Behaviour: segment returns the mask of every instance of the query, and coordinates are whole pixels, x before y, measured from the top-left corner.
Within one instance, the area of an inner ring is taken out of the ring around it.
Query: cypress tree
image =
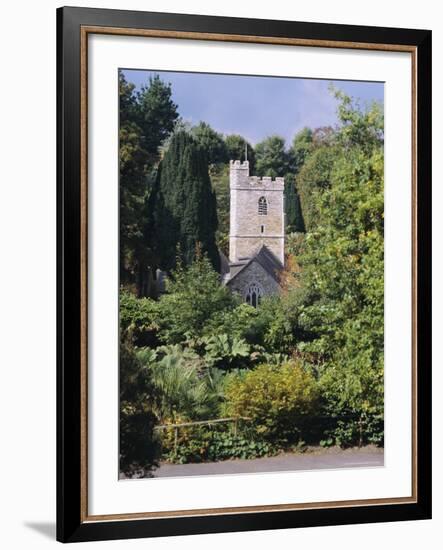
[[[300,205],[300,200],[295,185],[295,179],[293,174],[287,174],[285,177],[285,183],[284,192],[285,206],[286,228],[287,232],[304,232],[305,230],[302,213]]]
[[[158,254],[160,267],[168,271],[175,267],[177,251],[185,265],[190,264],[194,258],[198,247],[207,255],[214,268],[218,271],[220,261],[215,239],[215,234],[217,227],[216,198],[212,189],[208,169],[208,163],[205,151],[187,132],[179,132],[174,135],[162,161],[159,172],[155,219]]]

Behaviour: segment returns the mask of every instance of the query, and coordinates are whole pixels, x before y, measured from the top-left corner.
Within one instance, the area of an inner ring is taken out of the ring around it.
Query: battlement
[[[246,187],[255,190],[284,190],[284,177],[278,177],[274,179],[270,177],[249,176],[249,161],[231,160],[230,163],[230,188],[244,188]]]
[[[246,170],[246,168],[249,172],[249,161],[246,160],[242,162],[243,161],[237,160],[230,160],[230,169],[239,170],[237,169]]]
[[[274,179],[270,177],[249,176],[248,181],[249,179],[249,187],[256,189],[284,189],[284,177],[277,177]]]

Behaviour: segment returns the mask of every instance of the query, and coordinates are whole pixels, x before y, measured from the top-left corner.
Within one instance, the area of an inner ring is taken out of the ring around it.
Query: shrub
[[[234,308],[237,303],[227,287],[220,284],[220,276],[212,267],[207,257],[198,253],[193,263],[186,267],[180,264],[176,268],[166,282],[167,293],[162,296],[157,303],[158,313],[159,335],[161,340],[168,344],[180,343],[190,339],[200,337],[203,333],[206,326],[212,317],[222,311],[227,311]]]
[[[217,416],[221,395],[221,372],[215,368],[209,368],[204,365],[203,361],[192,349],[176,345],[159,347],[155,351],[148,348],[137,349],[137,358],[150,374],[156,396],[155,411],[162,423],[170,421],[175,422],[190,420],[211,418]]]
[[[299,439],[301,429],[305,420],[315,409],[319,395],[316,381],[311,374],[306,371],[298,360],[279,365],[264,364],[251,371],[229,374],[225,389],[225,413],[230,416],[246,417],[250,419],[258,435],[268,441],[278,442],[282,444],[291,443]]]
[[[229,369],[241,366],[241,363],[245,361],[245,358],[249,358],[251,349],[245,340],[235,337],[231,337],[226,334],[221,334],[202,338],[202,342],[205,347],[204,361],[210,366],[216,366],[220,368]]]
[[[203,328],[203,335],[206,337],[223,334],[228,334],[233,337],[246,339],[250,343],[255,343],[262,340],[259,333],[258,335],[254,325],[258,322],[260,315],[259,310],[245,303],[240,303],[233,308],[219,309],[208,319]]]
[[[154,435],[154,427],[157,422],[157,418],[153,411],[154,403],[156,396],[150,373],[142,365],[136,356],[130,340],[123,340],[120,346],[120,470],[130,477],[137,475],[145,476],[157,464],[156,460],[159,454],[159,447],[158,442]]]
[[[326,447],[334,445],[344,448],[352,446],[358,446],[370,444],[379,446],[383,446],[384,442],[384,419],[383,414],[364,413],[357,411],[349,411],[345,409],[338,416],[331,415],[323,421],[323,439],[320,440],[320,445]]]
[[[151,345],[157,343],[156,333],[158,328],[156,321],[158,314],[157,302],[149,298],[138,298],[131,292],[122,289],[120,293],[119,302],[120,328],[123,338],[131,337],[137,345]]]
[[[245,459],[257,458],[274,454],[276,450],[269,442],[255,438],[256,434],[241,423],[241,428],[238,433],[234,433],[231,425],[210,425],[181,427],[178,432],[176,442],[173,428],[163,430],[162,437],[162,443],[163,457],[168,461],[175,463],[195,463],[209,461],[229,460],[234,458]]]

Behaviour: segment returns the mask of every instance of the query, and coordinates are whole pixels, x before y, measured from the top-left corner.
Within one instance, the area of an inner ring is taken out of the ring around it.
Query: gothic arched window
[[[267,210],[268,206],[266,198],[263,196],[259,198],[258,203],[258,214],[261,215],[267,215]]]
[[[262,295],[262,290],[261,288],[258,284],[254,283],[248,286],[245,296],[245,302],[254,307],[257,307],[260,303]]]

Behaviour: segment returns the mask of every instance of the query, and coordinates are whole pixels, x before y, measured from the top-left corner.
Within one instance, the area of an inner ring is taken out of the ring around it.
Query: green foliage
[[[155,404],[156,394],[149,371],[144,369],[135,355],[131,342],[127,340],[123,340],[120,346],[120,470],[130,477],[137,475],[147,475],[156,464],[160,452],[159,443],[154,434],[154,427],[158,421],[153,411]]]
[[[384,117],[382,105],[376,102],[374,102],[364,110],[359,103],[339,90],[332,87],[332,91],[339,102],[338,109],[338,115],[341,122],[341,127],[336,137],[337,141],[343,149],[348,149],[356,147],[365,153],[370,154],[376,149],[382,147],[384,143]]]
[[[208,336],[225,334],[229,334],[233,337],[244,338],[252,343],[256,341],[251,333],[254,332],[254,325],[259,316],[256,309],[245,303],[240,303],[237,296],[233,295],[233,307],[223,310],[215,311],[203,329],[203,335]]]
[[[314,412],[319,396],[317,385],[313,377],[303,367],[299,361],[293,361],[280,366],[263,364],[250,371],[230,374],[226,383],[224,411],[231,416],[237,416],[250,418],[258,434],[265,439],[276,442],[289,442],[296,441],[299,437],[299,429],[304,417]]]
[[[271,296],[262,300],[257,318],[252,328],[257,336],[255,341],[263,346],[265,350],[270,353],[282,353],[289,352],[294,342],[292,329],[293,325],[291,322],[292,312],[287,311],[284,302],[280,296]]]
[[[123,283],[135,285],[138,296],[150,291],[148,277],[154,261],[153,243],[151,239],[152,233],[149,229],[152,222],[153,209],[151,204],[154,181],[152,174],[158,161],[160,145],[173,128],[177,115],[176,105],[171,101],[171,89],[157,77],[149,81],[149,85],[144,87],[138,94],[134,93],[134,85],[127,82],[121,70],[119,76],[120,122],[119,133],[120,205],[120,276]]]
[[[305,230],[304,222],[301,207],[300,200],[295,185],[295,175],[287,173],[285,177],[284,197],[286,229],[286,233],[299,232],[304,232]]]
[[[315,354],[320,362],[320,385],[330,414],[337,415],[350,413],[358,418],[370,417],[372,423],[383,415],[384,278],[383,201],[383,148],[381,140],[374,141],[372,150],[368,151],[367,135],[378,134],[379,116],[355,111],[349,101],[342,105],[341,115],[345,123],[336,140],[349,143],[348,149],[339,149],[330,171],[329,184],[317,198],[318,222],[315,232],[307,235],[304,245],[304,251],[299,258],[302,268],[302,281],[306,294],[299,322],[305,329],[316,335],[312,341],[298,344],[301,352]],[[363,131],[359,128],[374,119],[374,128]],[[373,433],[372,440],[383,437]],[[358,130],[351,128],[355,124]]]
[[[247,156],[249,163],[250,173],[255,175],[255,152],[253,147],[245,138],[241,136],[236,134],[232,134],[225,137],[225,142],[227,150],[229,160],[239,160],[243,162],[245,158],[246,147],[247,149]]]
[[[198,355],[188,348],[177,345],[173,346],[160,347],[154,354],[149,348],[142,348],[136,352],[139,361],[151,375],[153,385],[158,396],[155,407],[155,411],[161,423],[178,421],[182,419],[191,420],[216,416],[221,398],[220,393],[221,377],[216,369],[206,369]]]
[[[164,83],[158,75],[150,78],[148,85],[143,86],[140,91],[136,96],[138,109],[137,110],[137,120],[139,125],[142,130],[142,138],[143,148],[148,152],[148,160],[152,163],[158,161],[159,147],[172,131],[175,123],[178,117],[177,106],[171,99],[172,95],[171,85]]]
[[[161,432],[164,458],[181,462],[264,456],[287,448],[303,439],[324,445],[383,444],[384,246],[383,229],[383,112],[375,105],[364,110],[338,91],[340,127],[300,131],[287,152],[283,139],[273,135],[256,146],[256,160],[251,146],[247,151],[251,163],[256,162],[258,175],[285,176],[287,231],[285,268],[280,274],[281,294],[263,299],[258,309],[248,306],[221,284],[215,259],[216,244],[226,252],[229,227],[229,168],[225,159],[244,159],[245,140],[240,136],[222,137],[204,123],[192,128],[178,128],[167,141],[155,186],[151,175],[154,153],[147,153],[148,145],[135,114],[138,100],[132,86],[121,80],[121,156],[124,181],[122,214],[126,241],[122,239],[125,271],[137,282],[137,269],[160,265],[169,271],[165,293],[153,301],[122,291],[120,299],[121,335],[128,349],[121,354],[124,362],[122,412],[125,469],[150,469],[158,452],[152,430],[157,417],[163,424],[227,416],[251,418],[238,423],[238,430],[225,425],[180,428],[176,443],[173,428]],[[151,441],[146,465],[139,460],[141,448]],[[147,441],[136,438],[136,429],[142,430]],[[143,347],[134,355],[131,342]],[[156,246],[150,245],[152,233],[157,237]],[[138,158],[146,160],[142,169]],[[215,210],[220,223],[217,231]],[[212,164],[208,173],[208,156]]]
[[[183,266],[180,262],[167,280],[166,285],[167,293],[162,296],[158,302],[158,314],[159,336],[164,343],[174,343],[183,342],[192,338],[199,338],[204,332],[206,325],[211,322],[211,318],[221,311],[228,311],[234,308],[236,304],[235,298],[226,287],[221,285],[219,275],[215,272],[206,256],[198,255],[189,266]]]
[[[174,269],[177,247],[185,264],[191,263],[195,256],[197,245],[207,255],[215,269],[219,269],[219,256],[215,241],[215,233],[217,226],[216,204],[209,177],[207,160],[205,152],[187,132],[178,132],[173,136],[168,150],[165,154],[160,166],[156,202],[155,222],[157,230],[156,234],[158,254],[161,267],[166,270]]]
[[[361,414],[343,411],[341,411],[341,416],[339,417],[327,427],[323,431],[323,439],[320,440],[320,445],[324,447],[337,446],[342,447],[359,446],[369,444],[380,446],[384,444],[384,419],[382,414],[369,414],[365,413]],[[330,419],[335,419],[332,415]]]
[[[285,251],[288,256],[292,256],[296,258],[303,253],[306,234],[301,232],[295,232],[287,235],[285,243]]]
[[[237,368],[241,367],[245,357],[249,358],[251,350],[250,345],[243,339],[230,336],[227,334],[221,334],[202,338],[202,342],[204,345],[205,353],[204,357],[206,364],[224,369]]]
[[[133,85],[128,83],[120,71],[119,78],[120,115],[119,142],[120,190],[120,274],[123,279],[128,278],[130,274],[134,275],[139,267],[137,253],[140,248],[143,236],[142,215],[146,197],[148,193],[145,160],[147,154],[143,147],[142,140],[142,131],[137,122],[137,106]]]
[[[309,128],[305,127],[297,133],[294,137],[290,151],[291,170],[297,175],[305,162],[307,157],[313,149],[314,145],[313,140],[313,131]]]
[[[218,164],[210,167],[210,174],[211,182],[216,198],[216,202],[218,225],[216,236],[217,246],[227,257],[229,254],[229,241],[230,207],[230,193],[229,170],[229,165]]]
[[[120,330],[124,337],[131,337],[137,340],[144,335],[157,329],[156,320],[158,317],[158,311],[157,302],[148,298],[138,298],[132,293],[122,289],[120,293],[119,302]]]
[[[211,426],[210,428],[204,427],[180,430],[177,448],[175,448],[171,432],[163,440],[163,456],[168,460],[175,463],[181,463],[228,460],[233,458],[244,459],[252,459],[275,454],[275,449],[266,441],[257,439],[247,433],[234,435],[231,430],[218,430]]]
[[[291,320],[294,314],[285,307],[285,300],[277,296],[263,298],[260,308],[255,308],[245,303],[241,303],[229,310],[215,312],[213,316],[208,321],[203,333],[205,337],[228,335],[231,340],[237,339],[246,341],[251,347],[250,359],[254,364],[265,353],[285,353],[289,351],[294,343]]]
[[[331,172],[337,157],[340,152],[339,148],[328,145],[324,145],[317,148],[309,155],[301,168],[296,180],[297,189],[300,201],[304,224],[307,231],[313,231],[319,222],[319,206],[322,192],[330,186]]]
[[[285,139],[277,135],[273,135],[258,143],[255,148],[256,163],[255,170],[256,175],[261,176],[282,177],[288,172],[289,160],[288,155],[285,149]]]
[[[201,122],[192,128],[191,132],[197,142],[206,152],[207,158],[209,163],[211,164],[228,163],[228,151],[222,134],[219,133],[212,129],[210,125],[204,122]]]

